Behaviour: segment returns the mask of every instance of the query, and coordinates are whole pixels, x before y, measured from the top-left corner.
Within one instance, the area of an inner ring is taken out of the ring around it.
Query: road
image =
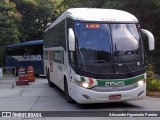
[[[87,112],[88,111],[93,111],[93,116],[94,116],[96,111],[120,111],[125,113],[127,111],[160,111],[160,100],[159,98],[155,98],[147,97],[143,100],[131,101],[127,102],[115,103],[97,104],[81,105],[74,103],[76,104],[71,104],[66,102],[63,92],[56,87],[52,88],[48,87],[46,78],[42,77],[38,77],[34,83],[30,83],[30,85],[24,86],[17,86],[13,89],[0,89],[0,111],[83,111],[83,113]],[[129,120],[127,119],[136,120],[147,120],[154,119],[152,120],[157,120],[160,118],[156,117],[106,117],[75,117],[77,116],[71,117],[43,117],[41,118],[0,118],[0,120],[50,120],[54,120],[52,119],[59,120],[75,120],[80,119],[91,120],[89,119],[96,120],[112,120],[116,119],[121,120]],[[71,112],[68,114],[72,114]]]

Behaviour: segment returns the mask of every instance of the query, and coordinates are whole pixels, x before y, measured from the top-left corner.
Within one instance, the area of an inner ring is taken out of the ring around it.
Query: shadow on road
[[[105,103],[91,104],[77,104],[77,106],[81,109],[101,109],[106,108],[104,109],[109,108],[107,109],[114,108],[142,108],[139,106],[137,106],[127,102],[117,102],[113,103]]]
[[[107,107],[107,109],[116,108],[141,108],[141,106],[138,106],[133,104],[129,102],[121,102],[107,103],[103,103],[89,104],[79,104],[75,102],[73,103],[67,103],[66,101],[66,104],[76,107],[76,108],[89,110],[96,109],[104,109],[102,108],[106,109]],[[55,91],[60,95],[62,96],[60,97],[64,97],[61,99],[65,99],[64,94],[64,92],[57,87],[53,87],[54,91]]]

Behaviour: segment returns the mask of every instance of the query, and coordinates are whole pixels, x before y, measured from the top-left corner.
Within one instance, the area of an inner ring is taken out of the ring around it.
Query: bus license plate
[[[120,99],[121,97],[121,95],[119,94],[117,95],[111,95],[110,94],[109,99],[113,100],[114,99]]]

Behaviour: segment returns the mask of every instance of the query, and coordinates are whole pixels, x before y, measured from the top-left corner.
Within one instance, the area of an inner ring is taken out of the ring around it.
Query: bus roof
[[[29,41],[21,43],[9,45],[6,46],[8,47],[12,47],[21,46],[30,45],[39,44],[43,44],[44,42],[44,40],[32,40],[34,41]]]
[[[103,21],[107,22],[122,23],[137,23],[138,21],[138,19],[133,15],[125,11],[113,9],[108,9],[92,8],[73,8],[66,10],[63,14],[48,27],[45,31],[46,31],[51,28],[53,27],[60,22],[66,18],[70,18],[75,20],[88,21]]]

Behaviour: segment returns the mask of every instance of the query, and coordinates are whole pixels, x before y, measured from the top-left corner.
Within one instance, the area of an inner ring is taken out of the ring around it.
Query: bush
[[[147,90],[152,91],[160,91],[160,78],[155,78],[154,75],[154,66],[150,64],[147,66],[147,83],[146,81],[147,86]]]
[[[160,80],[158,79],[147,79],[147,90],[152,91],[160,91]]]

